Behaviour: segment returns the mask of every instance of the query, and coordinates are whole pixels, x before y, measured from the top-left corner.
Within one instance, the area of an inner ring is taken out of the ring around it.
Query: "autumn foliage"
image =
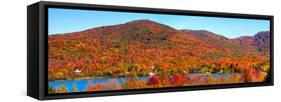
[[[79,32],[53,35],[49,35],[48,46],[48,77],[49,81],[68,80],[90,79],[101,78],[129,78],[120,85],[116,81],[112,81],[107,84],[102,83],[98,84],[89,84],[85,91],[113,90],[120,89],[149,88],[154,87],[166,87],[211,84],[239,83],[250,82],[260,82],[265,81],[270,70],[270,57],[265,48],[260,52],[257,47],[246,43],[239,42],[220,36],[203,32],[187,32],[175,29],[171,27],[162,24],[147,20],[141,20],[117,25],[94,28]],[[233,74],[233,76],[227,77],[221,77],[215,78],[211,76],[214,74]],[[67,91],[64,87],[60,87],[58,93]],[[138,80],[138,77],[148,77],[148,80]],[[200,36],[196,33],[203,33]],[[149,74],[154,72],[154,76]]]

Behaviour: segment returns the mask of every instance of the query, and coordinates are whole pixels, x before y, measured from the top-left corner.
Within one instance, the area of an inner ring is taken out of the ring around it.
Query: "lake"
[[[88,79],[82,80],[68,80],[56,81],[48,82],[48,84],[50,87],[57,88],[61,85],[63,85],[67,88],[69,92],[73,92],[73,84],[76,84],[77,86],[78,91],[81,92],[85,91],[86,88],[89,83],[95,84],[102,83],[107,83],[111,80],[116,80],[119,85],[121,86],[121,85],[123,81],[127,81],[129,79],[127,78],[97,78],[99,79],[95,79],[89,80]],[[227,78],[231,76],[233,76],[236,74],[210,74],[212,78],[222,78],[220,77]],[[193,79],[195,75],[200,77],[202,81],[203,80],[205,79],[207,75],[205,74],[191,74],[188,76],[192,79]],[[138,80],[142,80],[147,81],[148,79],[148,77],[138,77]]]

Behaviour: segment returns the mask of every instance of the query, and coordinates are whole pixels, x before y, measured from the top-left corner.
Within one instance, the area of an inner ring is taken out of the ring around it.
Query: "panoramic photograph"
[[[245,83],[251,83],[264,82],[269,78],[270,72],[270,21],[257,19],[213,17],[180,15],[159,14],[128,12],[106,11],[56,8],[48,8],[48,94],[90,92],[120,90],[141,89],[190,86],[215,85]]]

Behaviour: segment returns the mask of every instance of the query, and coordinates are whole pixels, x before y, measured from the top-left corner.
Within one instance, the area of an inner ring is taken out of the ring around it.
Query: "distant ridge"
[[[253,36],[243,36],[238,38],[232,39],[237,42],[238,42],[242,45],[251,45],[257,47],[258,51],[264,53],[269,53],[270,45],[270,32],[268,31],[262,31],[257,33]]]
[[[190,30],[186,29],[182,30],[178,30],[166,25],[151,20],[145,19],[140,20],[136,20],[121,24],[115,25],[105,26],[88,29],[83,31],[63,34],[53,35],[49,35],[49,40],[60,39],[68,39],[66,38],[75,39],[81,39],[78,37],[82,37],[88,39],[93,39],[91,38],[99,39],[106,44],[108,39],[119,41],[117,40],[136,41],[143,41],[150,42],[159,39],[166,40],[170,39],[174,36],[183,36],[183,33],[186,41],[193,42],[197,46],[201,45],[202,46],[211,47],[208,49],[213,49],[219,51],[218,53],[228,52],[229,53],[235,54],[256,53],[260,52],[264,53],[269,50],[269,31],[265,31],[259,32],[254,36],[242,36],[238,38],[232,39],[214,33],[206,30]],[[203,44],[199,42],[205,43]]]

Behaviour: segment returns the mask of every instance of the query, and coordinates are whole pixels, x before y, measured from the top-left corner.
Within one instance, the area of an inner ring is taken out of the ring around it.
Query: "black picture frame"
[[[216,12],[194,11],[185,10],[165,9],[148,8],[119,6],[103,5],[83,4],[73,3],[51,2],[45,1],[41,1],[30,5],[27,8],[27,44],[28,42],[27,49],[28,62],[27,67],[27,95],[35,98],[40,100],[53,99],[70,98],[91,97],[102,96],[119,95],[136,94],[153,93],[166,92],[183,91],[200,90],[213,89],[234,88],[264,86],[272,86],[274,83],[273,59],[274,55],[273,50],[274,35],[273,32],[274,20],[272,15],[262,15],[246,14],[228,13]],[[251,19],[261,19],[270,20],[270,68],[270,73],[269,78],[265,82],[245,83],[234,84],[214,85],[186,86],[182,87],[146,89],[120,90],[111,91],[89,92],[74,93],[60,94],[48,94],[48,81],[47,77],[48,69],[47,70],[48,62],[48,42],[48,7],[63,8],[79,9],[96,10],[110,11],[127,12],[135,12],[161,14],[184,15],[202,16],[215,17],[238,18]]]

